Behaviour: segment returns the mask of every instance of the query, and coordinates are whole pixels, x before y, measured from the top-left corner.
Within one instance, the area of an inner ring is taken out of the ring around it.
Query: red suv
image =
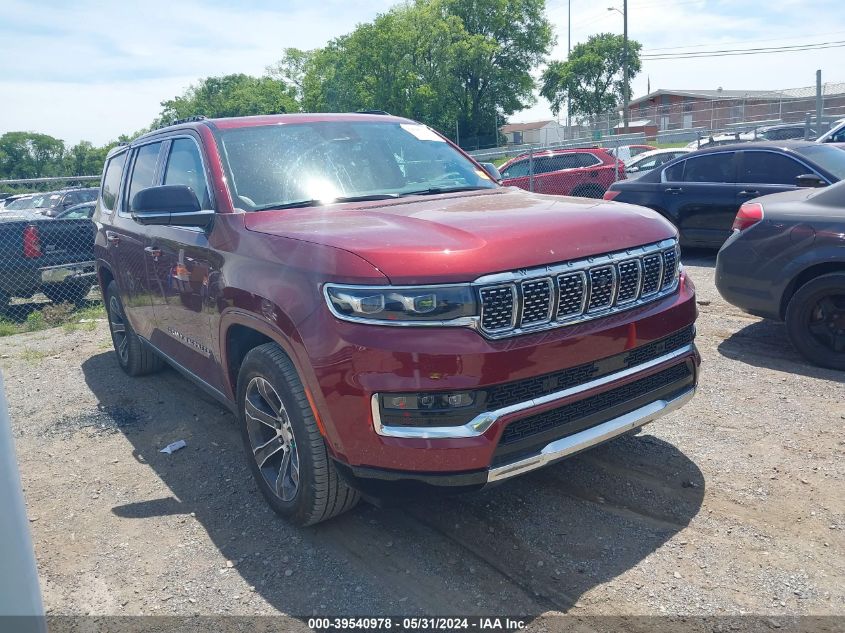
[[[531,191],[531,172],[533,168],[533,191],[538,193],[596,198],[601,198],[610,185],[618,180],[625,179],[625,165],[603,148],[577,149],[551,150],[521,155],[506,162],[499,169],[503,179],[503,186],[514,186]]]
[[[496,185],[477,163],[433,130],[407,119],[371,114],[297,114],[183,122],[147,134],[108,155],[95,217],[97,267],[118,362],[129,375],[149,374],[168,362],[235,411],[253,475],[275,511],[301,526],[324,520],[354,506],[361,491],[377,496],[410,486],[474,489],[527,472],[636,428],[685,403],[695,391],[699,360],[693,341],[696,312],[693,287],[680,265],[676,229],[655,212],[597,200],[599,208]]]

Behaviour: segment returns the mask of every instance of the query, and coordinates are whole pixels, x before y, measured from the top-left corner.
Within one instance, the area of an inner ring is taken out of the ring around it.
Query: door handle
[[[739,196],[749,197],[753,197],[761,195],[760,194],[760,192],[756,190],[743,190],[738,193]]]
[[[154,247],[149,246],[144,248],[145,253],[151,256],[157,260],[161,255],[161,249]]]
[[[666,192],[675,194],[683,192],[683,188],[681,187],[670,187],[663,190]]]
[[[116,245],[120,242],[120,237],[117,233],[110,231],[106,231],[105,233],[107,241],[111,244]]]
[[[597,171],[591,171],[590,174],[591,177],[596,178],[599,176],[599,172]]]

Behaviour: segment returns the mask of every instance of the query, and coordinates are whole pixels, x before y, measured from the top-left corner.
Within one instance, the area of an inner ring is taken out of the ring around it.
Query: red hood
[[[676,235],[674,227],[655,212],[641,207],[597,200],[532,194],[516,188],[503,188],[489,191],[341,205],[249,213],[244,219],[248,230],[313,242],[352,252],[372,263],[395,284],[471,281],[486,274],[545,265],[628,248],[659,241]]]

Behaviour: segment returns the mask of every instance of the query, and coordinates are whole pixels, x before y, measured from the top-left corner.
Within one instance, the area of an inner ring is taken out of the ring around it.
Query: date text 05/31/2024
[[[307,623],[308,627],[316,631],[357,630],[368,630],[373,631],[386,630],[459,631],[466,630],[511,632],[523,629],[525,625],[524,620],[508,617],[477,617],[403,617],[399,618],[383,617],[358,617],[310,618]]]

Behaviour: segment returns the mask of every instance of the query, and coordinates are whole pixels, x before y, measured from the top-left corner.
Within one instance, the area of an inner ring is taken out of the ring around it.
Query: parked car
[[[627,178],[637,177],[692,151],[686,148],[672,148],[668,149],[659,149],[646,152],[640,154],[626,163],[626,172]]]
[[[634,180],[615,183],[605,195],[605,199],[646,206],[660,213],[679,228],[681,244],[700,247],[719,248],[730,235],[733,221],[740,206],[752,198],[806,186],[824,186],[845,178],[845,153],[836,148],[805,141],[783,141],[778,143],[764,142],[717,147],[698,151],[677,159]]]
[[[475,489],[525,473],[626,432],[686,402],[694,392],[700,360],[694,346],[695,290],[681,267],[675,229],[656,213],[620,205],[536,194],[494,184],[466,154],[430,128],[404,118],[373,114],[291,114],[182,122],[147,134],[109,153],[95,216],[97,268],[119,366],[130,375],[149,374],[168,362],[236,412],[248,460],[259,489],[275,511],[297,524],[314,524],[351,508],[362,490],[376,497],[417,487]]]
[[[795,349],[814,364],[845,371],[845,226],[845,181],[823,189],[806,189],[765,196],[744,204],[737,215],[733,233],[717,255],[716,284],[721,295],[729,302],[755,315],[785,321],[788,335]]]
[[[829,131],[821,135],[816,141],[820,143],[845,143],[845,119],[840,119],[834,123]]]
[[[707,137],[703,137],[686,145],[686,148],[692,150],[711,148],[724,145],[730,145],[745,142],[751,142],[757,140],[752,133],[745,132],[739,133],[715,135],[711,135]]]
[[[817,134],[813,128],[807,129],[804,123],[799,124],[782,124],[766,126],[758,128],[752,133],[754,140],[765,140],[769,141],[790,140],[812,140],[816,138]]]
[[[622,145],[617,147],[605,148],[608,153],[621,161],[627,166],[630,161],[641,154],[655,150],[655,147],[648,145],[641,144],[639,145]]]
[[[54,217],[63,211],[78,204],[96,200],[98,188],[78,188],[51,192],[44,194],[35,209],[49,217]]]
[[[96,282],[93,251],[94,241],[94,226],[90,219],[67,220],[60,223],[32,210],[8,211],[0,215],[0,310],[4,310],[12,297],[29,298],[40,292],[55,302],[79,302],[86,296]]]
[[[21,194],[8,199],[7,199],[2,211],[19,211],[32,209],[40,202],[40,197],[32,194]]]
[[[530,191],[531,183],[530,169],[534,171],[533,184],[534,192],[548,194],[596,198],[600,198],[610,185],[617,180],[625,177],[623,164],[602,148],[578,149],[552,150],[534,153],[533,158],[527,154],[521,155],[506,162],[499,168],[504,186],[513,186]]]
[[[76,219],[91,218],[96,207],[96,200],[73,206],[59,213],[54,219]]]

